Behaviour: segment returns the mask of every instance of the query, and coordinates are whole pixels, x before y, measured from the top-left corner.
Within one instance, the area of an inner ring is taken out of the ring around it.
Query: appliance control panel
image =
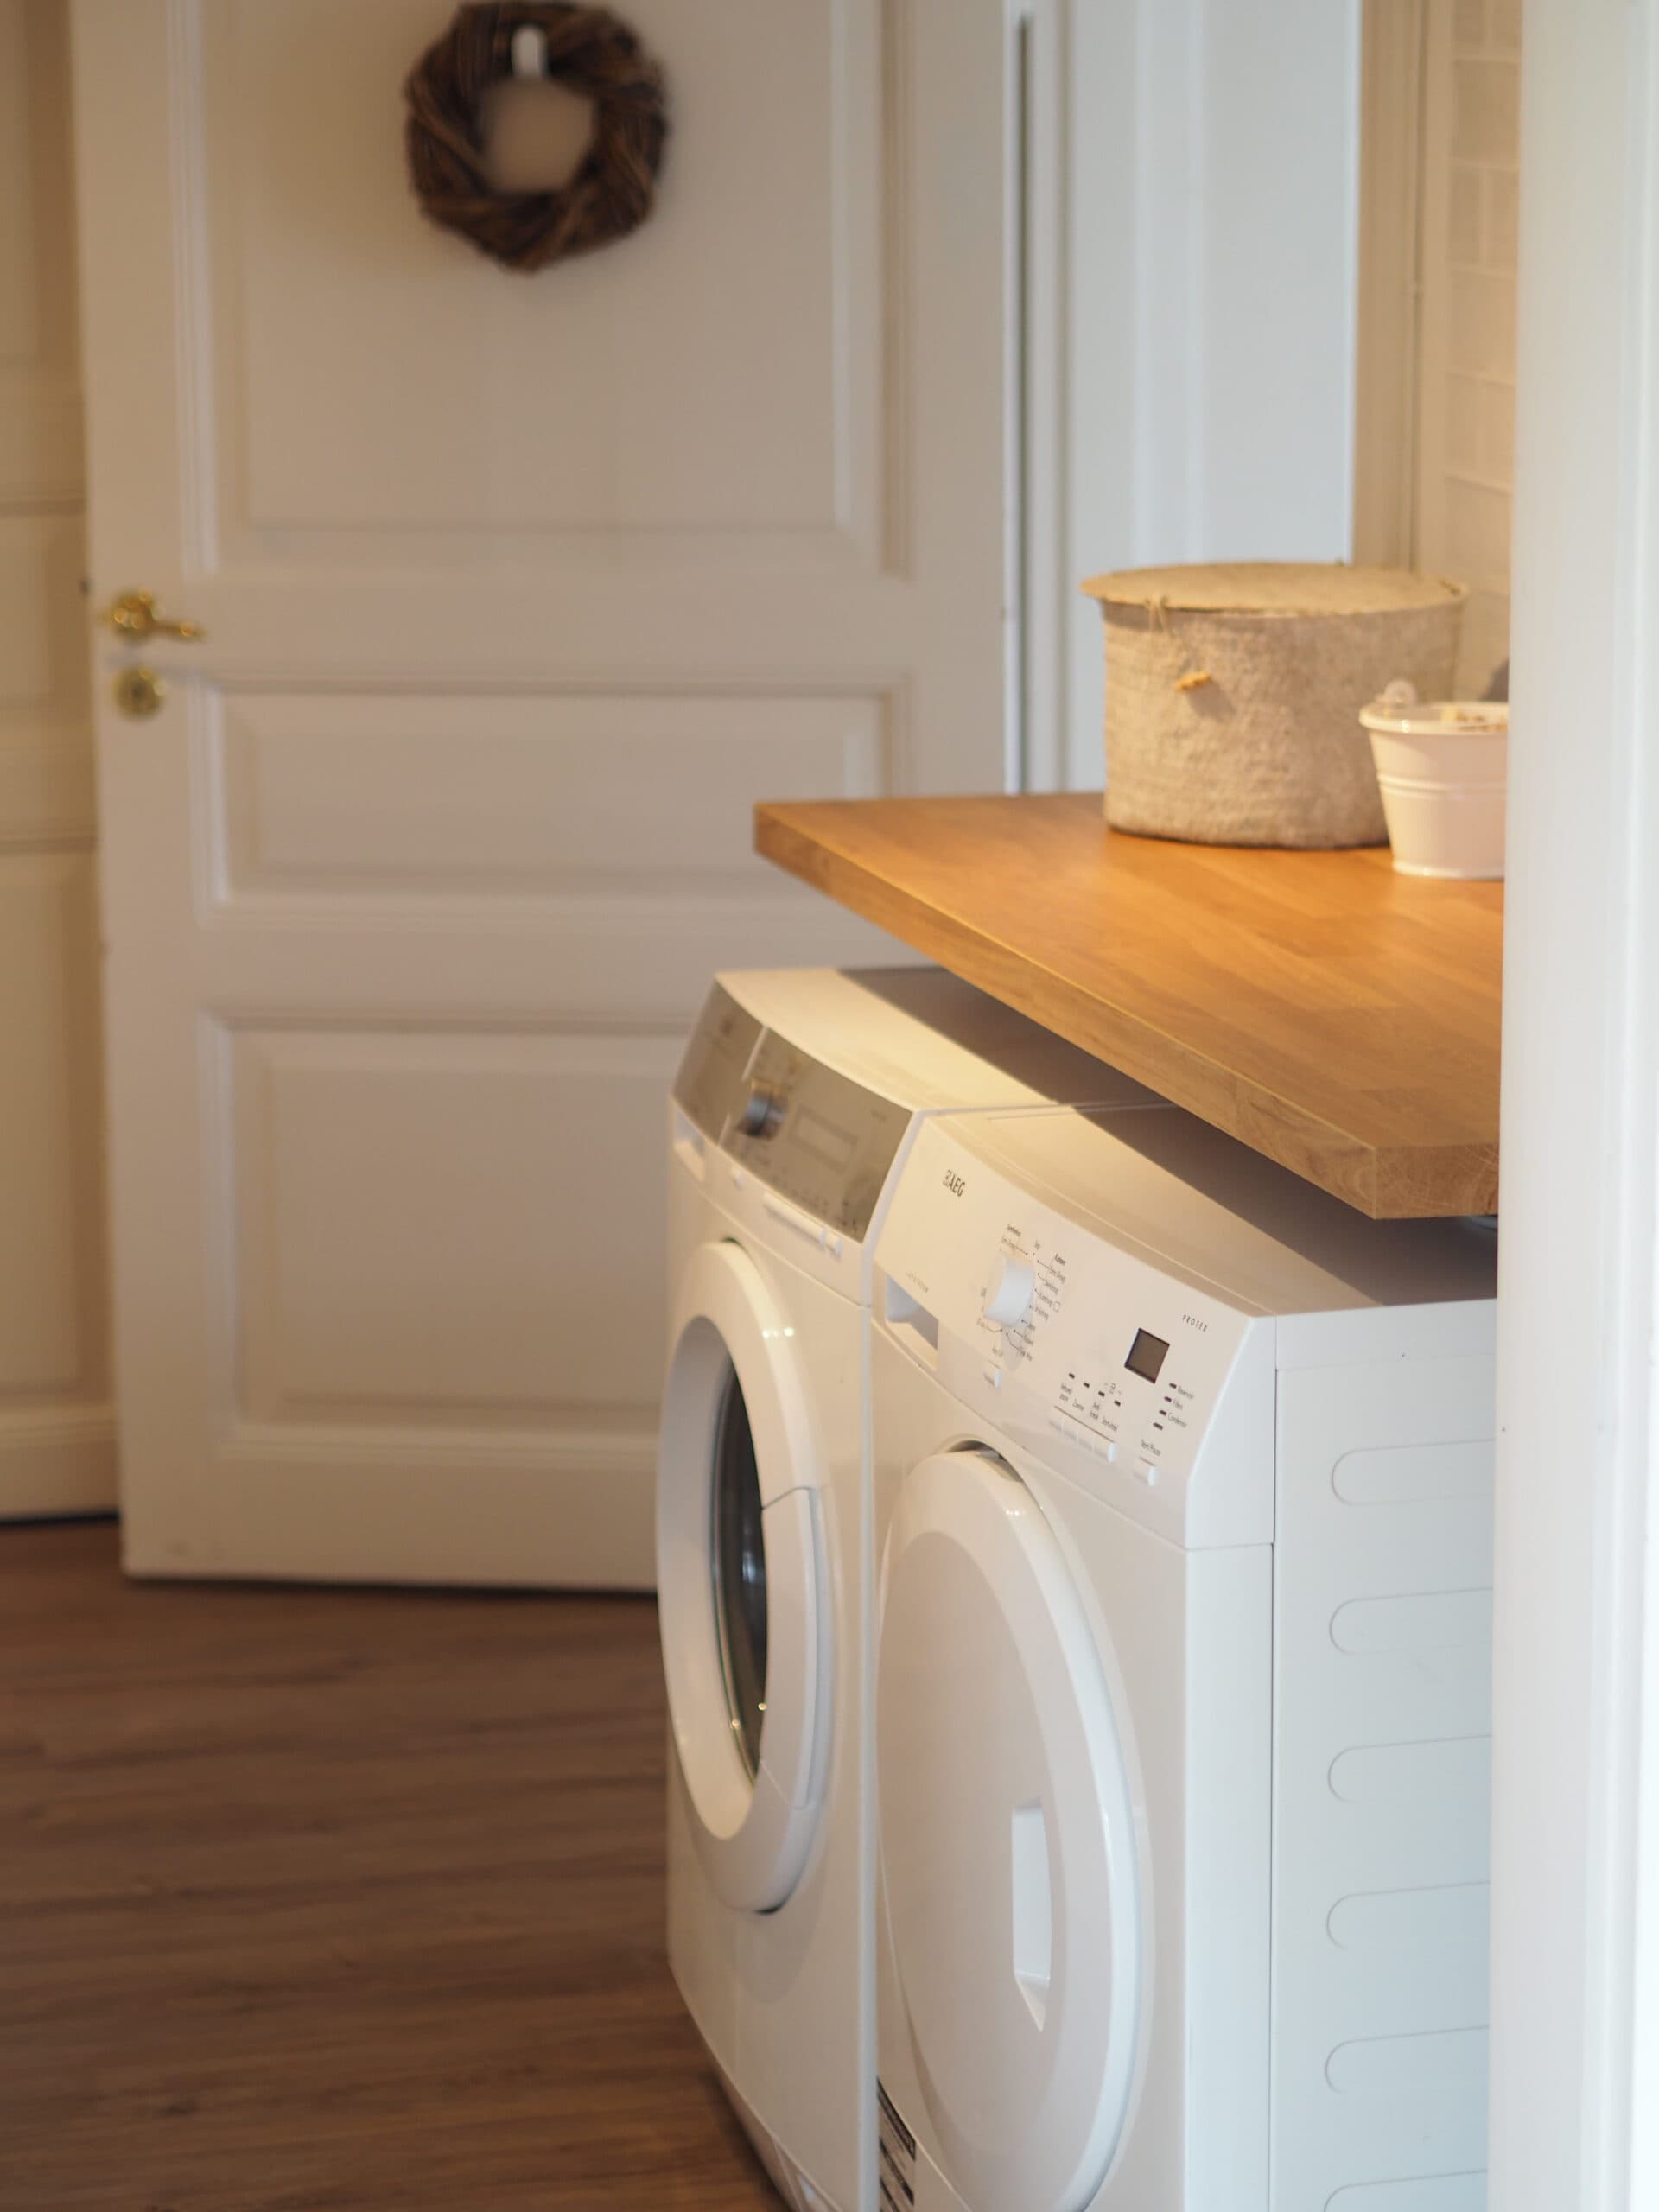
[[[880,1234],[875,1260],[887,1287],[877,1311],[969,1408],[1069,1476],[1118,1494],[1146,1517],[1191,1538],[1194,1479],[1225,1454],[1236,1472],[1218,1511],[1205,1510],[1203,1541],[1269,1541],[1272,1531],[1273,1325],[1189,1285],[1143,1255],[1077,1224],[953,1139],[945,1122],[924,1124]],[[1224,1400],[1247,1417],[1229,1426],[1229,1442],[1211,1446]]]
[[[709,996],[676,1080],[673,1095],[681,1109],[732,1161],[805,1214],[861,1243],[911,1123],[911,1110],[798,1049],[778,1033],[762,1027],[717,985]]]
[[[734,1101],[746,1090],[747,1069],[762,1034],[762,1025],[734,1001],[721,985],[713,985],[681,1060],[672,1089],[673,1098],[689,1119],[711,1141],[720,1141]]]

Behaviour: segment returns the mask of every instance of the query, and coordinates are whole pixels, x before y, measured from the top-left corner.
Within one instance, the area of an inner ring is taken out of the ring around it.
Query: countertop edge
[[[837,802],[762,802],[754,810],[753,845],[757,854],[975,985],[1372,1219],[1425,1217],[1421,1194],[1426,1180],[1442,1185],[1441,1215],[1490,1212],[1497,1209],[1497,1147],[1466,1145],[1381,1147],[1343,1130],[1141,1020],[900,886],[836,846],[830,828]],[[1389,1193],[1402,1185],[1420,1194],[1408,1209],[1390,1204]],[[802,824],[799,815],[821,810],[822,830]]]

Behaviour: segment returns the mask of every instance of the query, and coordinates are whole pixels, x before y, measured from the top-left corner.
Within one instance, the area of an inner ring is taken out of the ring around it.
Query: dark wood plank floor
[[[112,1527],[0,1529],[0,2206],[16,2212],[544,2212],[616,2206],[776,2212],[777,2202],[730,2119],[667,1974],[663,1951],[663,1714],[654,1611],[647,1601],[129,1585],[118,1575]]]

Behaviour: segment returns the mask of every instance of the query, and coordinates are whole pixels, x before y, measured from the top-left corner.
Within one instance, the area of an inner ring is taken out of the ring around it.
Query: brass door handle
[[[200,640],[205,633],[200,625],[188,619],[172,620],[158,613],[156,594],[144,591],[130,591],[118,597],[105,612],[104,619],[114,632],[124,641],[137,642],[159,635],[188,642]]]

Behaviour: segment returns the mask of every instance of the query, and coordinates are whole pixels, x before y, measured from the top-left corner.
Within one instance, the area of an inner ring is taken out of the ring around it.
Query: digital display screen
[[[1157,1382],[1169,1349],[1167,1341],[1158,1338],[1145,1329],[1139,1329],[1125,1361],[1127,1370],[1152,1382]]]

